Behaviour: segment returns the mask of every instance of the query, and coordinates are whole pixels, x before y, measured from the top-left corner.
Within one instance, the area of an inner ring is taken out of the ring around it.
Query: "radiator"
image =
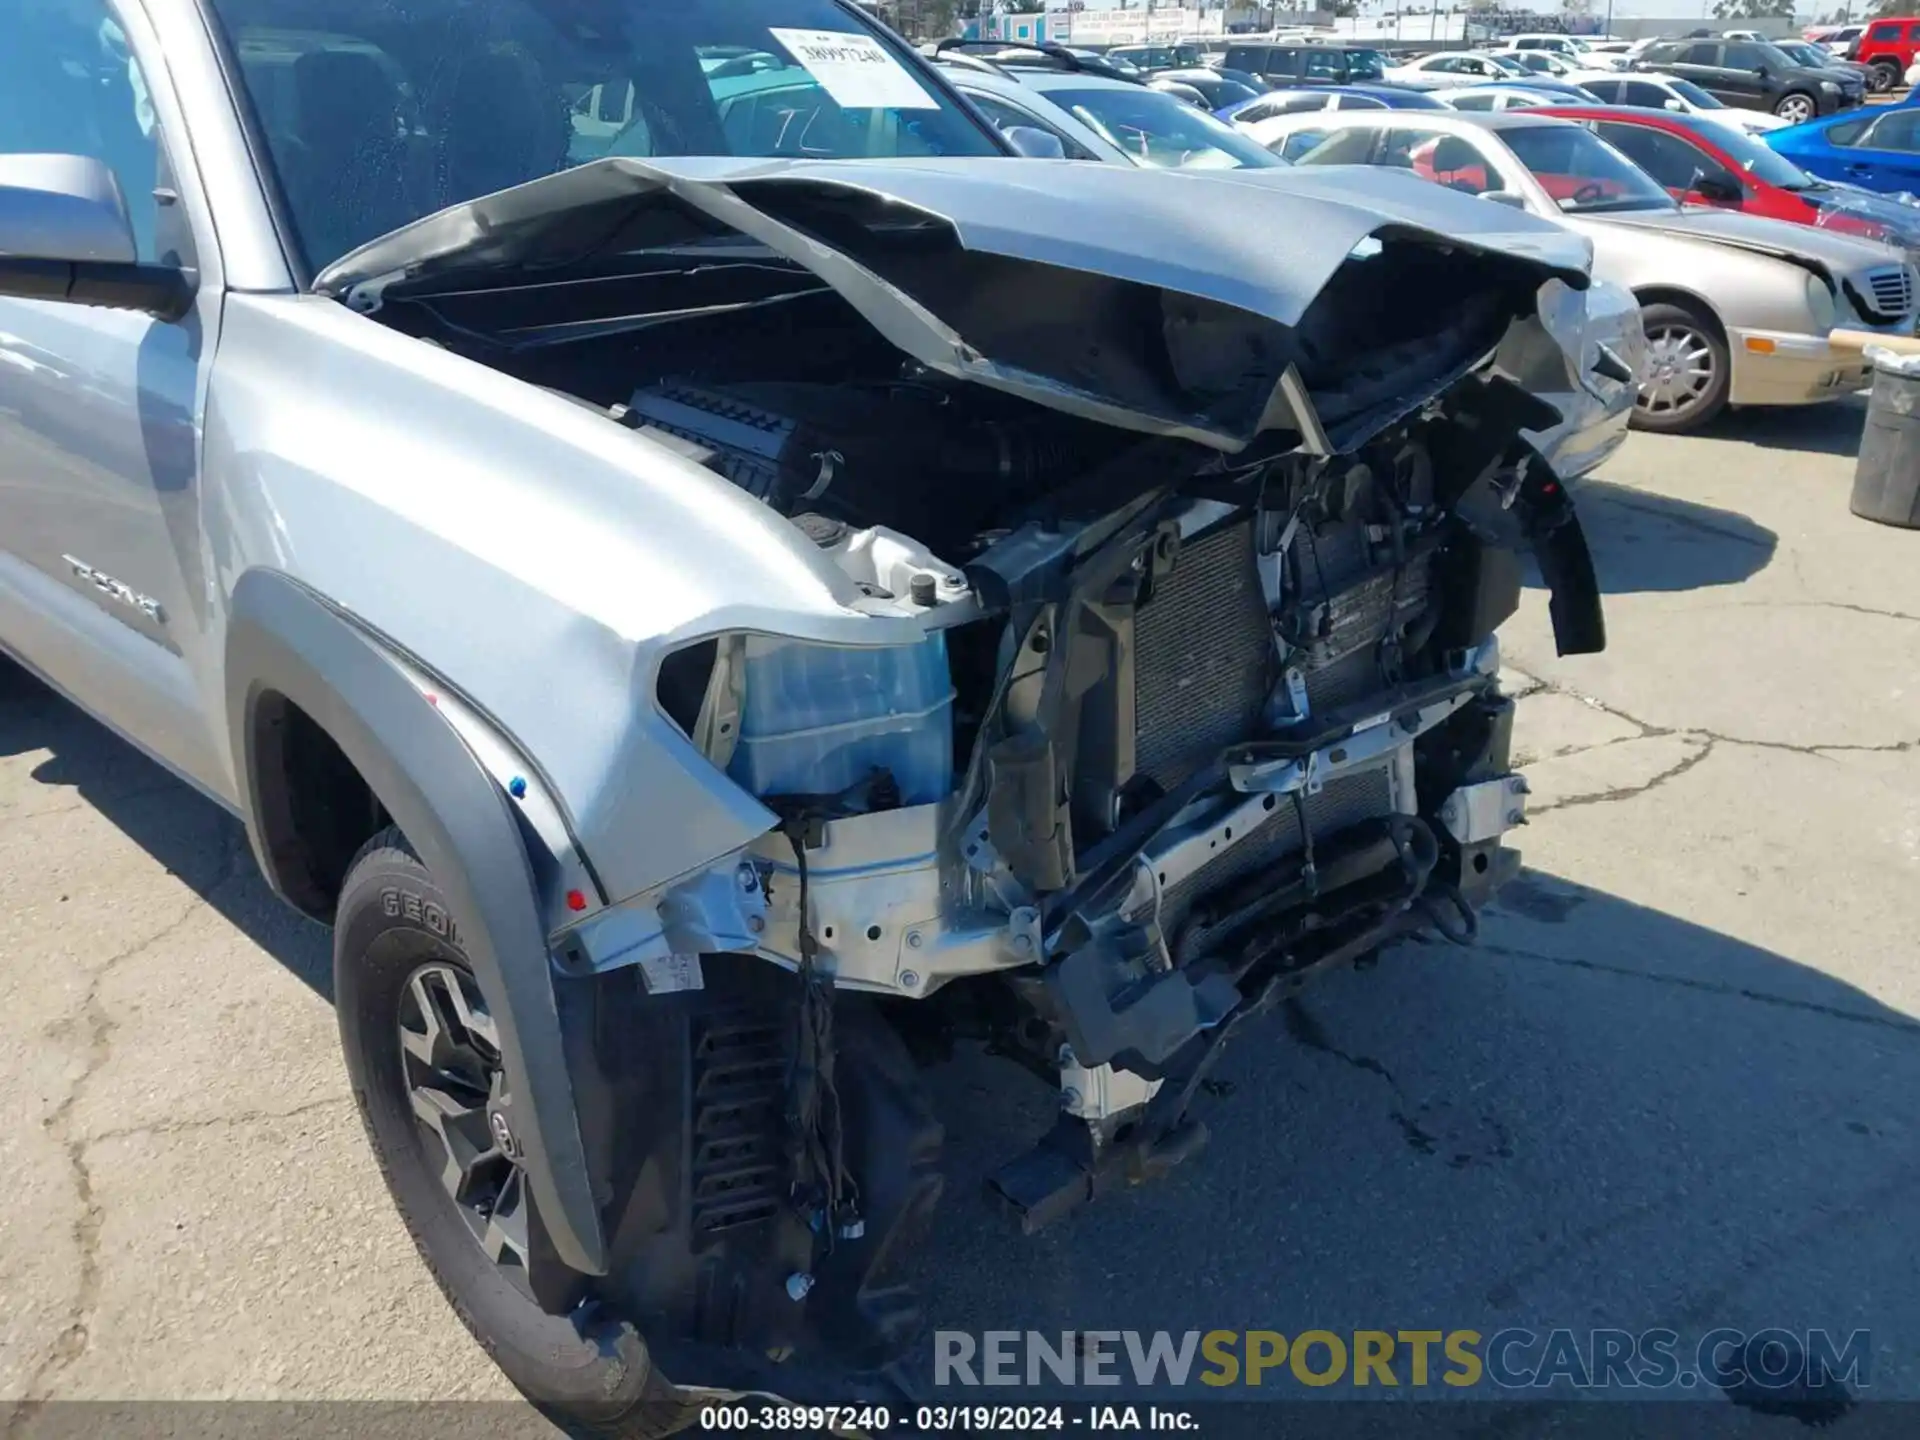
[[[1227,747],[1255,733],[1273,673],[1273,646],[1266,605],[1256,569],[1250,522],[1220,528],[1187,544],[1135,621],[1135,688],[1136,770],[1170,791]]]
[[[1255,735],[1276,672],[1271,624],[1256,567],[1250,524],[1235,524],[1190,542],[1135,621],[1136,769],[1170,790],[1230,745]],[[1399,567],[1375,568],[1363,527],[1348,523],[1295,534],[1288,571],[1307,607],[1325,607],[1324,634],[1289,658],[1303,673],[1310,708],[1318,714],[1386,688],[1380,664],[1381,642],[1426,607],[1430,562],[1424,558]],[[1173,934],[1197,898],[1301,849],[1299,824],[1292,802],[1285,802],[1254,833],[1169,889],[1159,902],[1163,933]],[[1316,842],[1394,809],[1388,770],[1382,767],[1338,779],[1307,799],[1307,822]]]

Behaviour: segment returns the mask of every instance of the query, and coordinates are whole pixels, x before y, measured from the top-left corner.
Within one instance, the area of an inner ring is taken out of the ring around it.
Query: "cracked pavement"
[[[956,1179],[927,1257],[935,1324],[964,1329],[1621,1326],[1872,1329],[1875,1393],[1920,1399],[1920,1266],[1910,1236],[1920,1169],[1913,1098],[1920,1090],[1920,535],[1867,525],[1845,508],[1859,409],[1732,418],[1708,438],[1639,437],[1577,494],[1608,592],[1609,653],[1557,659],[1537,588],[1503,635],[1510,690],[1523,694],[1515,743],[1532,785],[1525,874],[1488,918],[1477,950],[1411,945],[1327,981],[1234,1044],[1201,1106],[1215,1143],[1165,1181],[1115,1195],[1033,1241],[1009,1233],[972,1182],[1051,1120],[1051,1098],[1000,1063],[967,1056],[936,1071]],[[0,1398],[486,1398],[510,1393],[427,1280],[386,1200],[350,1103],[328,1002],[328,937],[268,897],[236,824],[45,692],[13,675],[0,678],[0,946],[0,1164],[13,1184],[0,1249]],[[38,1411],[23,1409],[6,1430],[31,1434]],[[1790,1424],[1742,1413],[1757,1435]]]

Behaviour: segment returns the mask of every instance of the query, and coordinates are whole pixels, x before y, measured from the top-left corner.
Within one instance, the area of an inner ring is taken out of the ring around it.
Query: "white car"
[[[1588,47],[1588,43],[1581,38],[1558,32],[1537,32],[1533,33],[1522,33],[1507,37],[1503,48],[1510,51],[1548,51],[1573,59],[1580,58]]]
[[[1836,56],[1844,58],[1853,45],[1864,33],[1867,27],[1863,24],[1851,24],[1843,26],[1824,35],[1818,43]]]
[[[1598,72],[1610,72],[1622,69],[1631,64],[1634,57],[1634,47],[1637,42],[1622,40],[1607,40],[1588,43],[1584,51],[1571,62],[1587,71]]]
[[[1571,56],[1565,53],[1546,49],[1509,49],[1494,53],[1513,60],[1534,74],[1557,78],[1566,78],[1584,68],[1587,56]]]
[[[1660,73],[1635,71],[1630,73],[1578,72],[1570,79],[1606,103],[1689,114],[1753,135],[1784,127],[1789,123],[1781,117],[1766,112],[1729,107],[1690,80]]]
[[[1639,296],[1647,343],[1634,424],[1670,434],[1699,428],[1730,404],[1804,405],[1837,398],[1868,383],[1872,367],[1828,339],[1835,325],[1910,334],[1920,280],[1901,251],[1828,229],[1700,208],[1683,209],[1647,174],[1581,124],[1523,110],[1473,115],[1428,111],[1328,113],[1278,118],[1268,146],[1300,168],[1372,166],[1410,171],[1423,179],[1556,221],[1593,243],[1594,276]]]
[[[1392,83],[1418,82],[1442,85],[1468,85],[1491,81],[1529,78],[1533,73],[1517,62],[1494,52],[1474,51],[1438,52],[1419,57],[1403,65],[1386,67],[1383,78]]]

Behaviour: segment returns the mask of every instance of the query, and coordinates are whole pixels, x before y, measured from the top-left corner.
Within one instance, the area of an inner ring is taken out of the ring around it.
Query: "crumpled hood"
[[[1594,219],[1706,240],[1819,268],[1834,279],[1873,267],[1902,262],[1905,257],[1882,243],[1834,230],[1737,212],[1702,208],[1673,211],[1596,215]]]
[[[1462,257],[1513,263],[1534,287],[1556,278],[1582,290],[1590,281],[1590,242],[1550,223],[1382,169],[1170,172],[1115,165],[992,158],[824,162],[701,157],[669,160],[608,159],[543,178],[434,214],[371,242],[321,271],[313,287],[363,310],[456,273],[509,265],[524,272],[647,247],[716,221],[819,276],[892,343],[927,366],[1091,418],[1237,451],[1287,405],[1263,394],[1250,406],[1183,408],[1147,366],[1127,361],[1127,375],[1020,363],[1016,353],[1049,318],[1004,299],[997,326],[978,322],[984,296],[1045,295],[1093,277],[1200,301],[1200,325],[1232,312],[1292,328],[1363,240],[1413,238]],[[923,284],[894,283],[876,271],[897,275],[916,266]],[[942,254],[963,254],[971,269],[936,264]]]
[[[1091,164],[978,158],[877,161],[799,161],[697,157],[602,160],[454,206],[371,241],[325,268],[314,281],[315,292],[340,296],[356,286],[486,265],[557,263],[582,251],[596,235],[587,213],[671,194],[732,225],[739,207],[787,185],[827,186],[883,197],[948,221],[969,250],[1113,276],[1209,298],[1291,325],[1358,241],[1390,225],[1450,238],[1465,248],[1511,255],[1584,286],[1591,249],[1549,223],[1387,171],[1366,167],[1183,172]]]

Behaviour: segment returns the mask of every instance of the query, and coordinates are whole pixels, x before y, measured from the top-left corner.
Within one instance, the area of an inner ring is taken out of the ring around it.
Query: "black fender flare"
[[[576,1270],[593,1276],[606,1273],[605,1245],[580,1126],[530,862],[505,797],[456,733],[364,630],[305,587],[280,572],[253,568],[240,577],[232,592],[225,649],[226,700],[239,805],[256,858],[277,890],[281,886],[262,822],[256,711],[264,695],[278,694],[299,707],[328,734],[365,780],[445,891],[464,932],[464,948],[495,1014],[508,1083],[528,1103],[516,1106],[516,1125],[534,1198],[559,1258]]]

